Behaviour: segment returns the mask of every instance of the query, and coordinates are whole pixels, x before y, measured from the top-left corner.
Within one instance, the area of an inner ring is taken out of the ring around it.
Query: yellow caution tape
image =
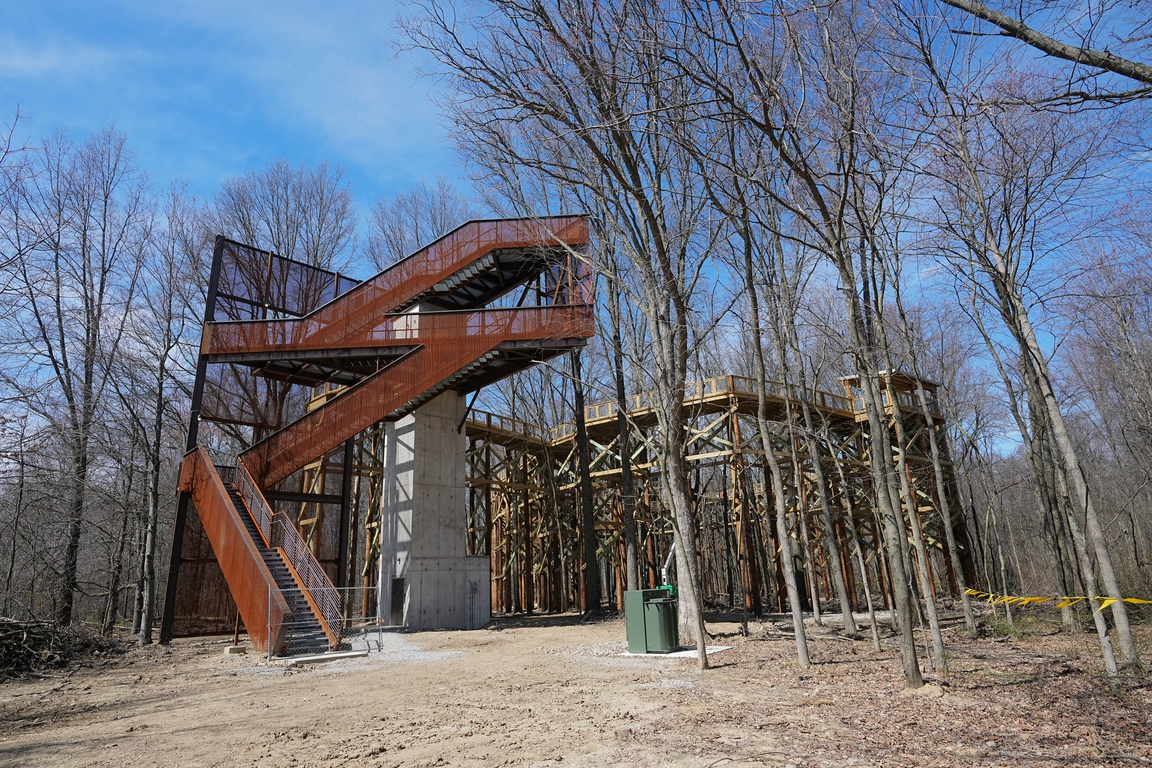
[[[965,589],[966,594],[975,598],[987,601],[991,605],[1004,604],[1026,606],[1032,604],[1041,604],[1056,601],[1056,609],[1063,609],[1089,599],[1085,596],[1039,597],[1021,597],[982,592],[972,589]],[[1152,600],[1136,598],[1114,598],[1102,596],[1091,598],[1101,604],[1097,610],[1103,610],[1118,602],[1141,605],[1152,605]]]

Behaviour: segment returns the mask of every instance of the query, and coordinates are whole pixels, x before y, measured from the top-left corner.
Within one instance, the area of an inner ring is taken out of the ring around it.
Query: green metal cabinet
[[[678,637],[677,601],[667,589],[625,591],[625,618],[629,653],[668,653],[674,651],[679,646]]]

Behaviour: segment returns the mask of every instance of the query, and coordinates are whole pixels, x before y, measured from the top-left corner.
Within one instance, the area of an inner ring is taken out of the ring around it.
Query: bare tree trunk
[[[890,492],[890,478],[891,446],[887,436],[888,427],[883,417],[876,385],[876,374],[869,350],[855,291],[845,291],[846,316],[860,371],[859,382],[872,444],[869,464],[877,501],[877,512],[881,517],[891,576],[890,583],[894,604],[893,626],[897,629],[906,685],[913,689],[923,686],[923,679],[917,660],[912,614],[913,608],[907,573],[904,565],[906,541],[899,518],[903,516]],[[856,285],[850,263],[840,258],[839,265],[846,285]]]
[[[909,481],[909,471],[905,459],[908,447],[897,393],[892,383],[892,360],[886,342],[882,341],[888,364],[888,379],[887,384],[889,399],[892,409],[892,421],[896,432],[897,446],[896,457],[900,488],[912,534],[913,545],[917,560],[920,589],[929,623],[932,640],[934,669],[938,672],[946,672],[946,659],[941,630],[932,587],[926,546],[919,518],[914,491]]]
[[[936,427],[917,366],[914,361],[914,375],[916,379],[918,396],[928,432],[930,452],[937,492],[936,497],[939,513],[945,533],[945,538],[952,569],[960,595],[965,622],[970,631],[975,631],[976,626],[955,536],[953,517],[949,503]]]
[[[851,488],[838,456],[834,454],[833,459],[840,480],[845,516],[854,556],[857,562],[860,572],[868,610],[871,633],[874,647],[877,652],[881,650],[876,614],[869,582],[867,566],[863,554],[854,519],[854,511],[851,496]],[[829,434],[826,420],[823,425],[823,433],[827,444],[831,447],[833,443]]]
[[[750,320],[755,363],[758,380],[757,422],[764,454],[770,473],[775,509],[779,556],[789,600],[798,660],[802,668],[810,665],[804,622],[788,527],[783,475],[771,441],[767,416],[767,389],[768,385],[760,321],[760,307],[752,257],[750,233],[744,239],[744,277],[750,305]]]
[[[1068,486],[1077,514],[1083,514],[1089,539],[1099,567],[1102,580],[1108,597],[1114,600],[1111,606],[1124,668],[1141,669],[1138,652],[1132,637],[1126,606],[1112,563],[1109,547],[1098,518],[1093,500],[1075,448],[1068,432],[1048,374],[1047,361],[1042,352],[1022,301],[1012,297],[1018,302],[1017,315],[1020,323],[1019,330],[1032,362],[1034,379],[1047,411],[1051,431],[1062,458]]]
[[[683,433],[682,428],[676,427],[675,434],[665,436],[664,441],[667,451],[663,457],[665,490],[671,509],[676,552],[678,583],[686,598],[682,602],[680,622],[682,627],[686,627],[696,639],[699,669],[707,669],[709,665],[706,646],[707,636],[704,624],[698,549],[691,503],[691,494],[683,458],[684,454]]]
[[[1062,516],[1069,528],[1077,554],[1081,576],[1093,608],[1093,618],[1108,674],[1116,674],[1117,666],[1106,622],[1096,607],[1094,599],[1097,593],[1095,575],[1088,546],[1068,498],[1064,466],[1054,466],[1053,470],[1059,495],[1068,502],[1068,506],[1060,505],[1064,511]],[[1025,443],[1035,473],[1043,474],[1042,459],[1034,456],[1034,439],[1026,425],[1018,403],[1016,389],[995,345],[981,318],[976,302],[976,289],[974,281],[970,307],[973,319],[982,336],[1009,395],[1009,405]],[[1024,372],[1025,386],[1031,400],[1042,402],[1042,394],[1036,391],[1038,377]],[[1040,423],[1033,422],[1033,430],[1038,434],[1051,433],[1046,418],[1048,411],[1047,407],[1039,404],[1034,409],[1044,421]],[[1031,358],[1022,349],[1021,364],[1022,369],[1031,369]],[[985,559],[986,574],[989,566],[987,553]],[[991,499],[990,489],[986,491]],[[1043,483],[1042,479],[1033,482]]]
[[[15,568],[22,513],[24,509],[24,503],[26,476],[25,433],[22,427],[18,449],[18,467],[17,490],[15,502],[11,548],[5,581],[5,594],[3,616],[12,617],[12,585]]]
[[[1072,591],[1068,584],[1065,567],[1067,544],[1064,534],[1066,525],[1063,521],[1063,505],[1057,492],[1055,475],[1059,470],[1055,463],[1048,437],[1050,432],[1045,428],[1037,430],[1027,445],[1027,452],[1034,476],[1035,494],[1042,513],[1044,528],[1048,534],[1052,548],[1054,571],[1057,587],[1062,596],[1072,595]],[[1067,605],[1060,609],[1063,629],[1069,632],[1076,632],[1076,624],[1071,606]],[[1036,408],[1029,402],[1033,423],[1044,423],[1043,409]]]
[[[823,626],[820,605],[820,597],[812,543],[809,535],[807,498],[802,486],[803,480],[799,467],[799,458],[791,420],[788,421],[789,452],[793,470],[793,481],[795,485],[797,502],[796,507],[797,528],[799,536],[799,552],[801,563],[806,575],[807,591],[812,610],[814,622],[817,626]]]
[[[928,435],[935,484],[937,509],[944,529],[948,554],[960,596],[966,624],[970,631],[976,631],[975,621],[956,544],[952,513],[949,504],[942,462],[942,457],[934,417],[928,402],[919,367],[918,348],[904,309],[899,271],[895,271],[892,282],[897,310],[900,317],[903,332],[908,344],[910,360],[916,385],[917,394]]]
[[[1066,510],[1066,517],[1080,563],[1080,569],[1086,590],[1089,605],[1098,635],[1107,674],[1114,676],[1118,674],[1118,668],[1106,622],[1097,600],[1097,584],[1089,550],[1082,528],[1076,518],[1075,507],[1067,497],[1067,486],[1062,473],[1058,471],[1056,476],[1059,492],[1066,502],[1062,507]]]
[[[118,617],[124,554],[131,515],[130,497],[132,472],[129,472],[129,487],[119,532],[112,561],[106,604],[102,625],[102,634],[110,636]]]
[[[635,499],[633,483],[630,433],[627,414],[628,408],[625,384],[623,344],[621,329],[622,323],[619,288],[615,283],[616,274],[609,281],[609,312],[612,328],[613,367],[619,432],[619,450],[621,458],[621,494],[627,590],[639,590],[637,545],[634,513]]]
[[[59,626],[70,626],[73,620],[74,599],[77,588],[78,556],[82,522],[84,514],[87,480],[88,462],[87,447],[75,449],[73,453],[73,465],[74,469],[71,479],[69,494],[69,509],[65,537],[66,545],[55,620]]]
[[[155,562],[160,501],[161,449],[163,422],[165,366],[162,360],[158,380],[156,400],[154,404],[152,444],[149,449],[150,455],[149,484],[147,490],[147,519],[143,547],[143,586],[141,602],[142,607],[138,643],[142,647],[151,644],[155,610],[157,599],[157,586]]]
[[[806,399],[809,390],[801,373],[802,410],[805,422],[805,441],[813,467],[814,483],[817,488],[821,516],[828,548],[828,562],[834,588],[840,605],[844,631],[847,636],[854,637],[859,633],[852,612],[845,575],[842,566],[840,546],[835,533],[835,523],[828,497],[827,483],[822,464],[822,452],[815,436],[815,427],[811,409]]]

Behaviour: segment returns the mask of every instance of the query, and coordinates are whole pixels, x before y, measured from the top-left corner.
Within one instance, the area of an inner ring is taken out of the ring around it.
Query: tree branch
[[[1066,44],[1027,26],[1024,22],[1006,15],[974,0],[940,0],[944,3],[997,26],[1005,33],[1022,41],[1048,55],[1076,63],[1084,64],[1121,75],[1152,86],[1152,66],[1123,58],[1107,52]]]

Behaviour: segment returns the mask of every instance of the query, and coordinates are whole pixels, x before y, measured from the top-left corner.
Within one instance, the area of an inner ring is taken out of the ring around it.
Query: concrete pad
[[[224,651],[224,655],[231,655],[246,654],[247,650],[247,646],[238,645],[233,646],[229,646],[225,647]]]
[[[274,663],[286,666],[292,666],[304,664],[322,663],[327,662],[368,656],[368,650],[352,650],[350,651],[341,651],[310,655],[274,659]]]
[[[696,646],[681,646],[680,649],[666,654],[658,653],[634,654],[629,652],[625,652],[619,655],[623,656],[657,658],[696,658],[697,654]],[[706,650],[709,655],[731,649],[731,646],[707,646]]]

